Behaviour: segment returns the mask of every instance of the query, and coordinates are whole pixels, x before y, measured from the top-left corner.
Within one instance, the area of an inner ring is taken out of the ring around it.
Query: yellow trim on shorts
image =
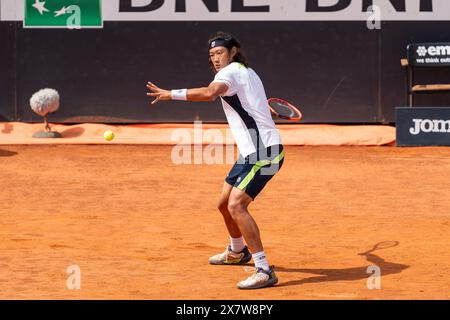
[[[273,164],[278,164],[284,157],[284,149],[277,157],[270,161],[271,160],[263,160],[257,161],[250,171],[242,181],[237,187],[238,189],[243,190],[244,190],[255,176],[256,174],[262,167]]]

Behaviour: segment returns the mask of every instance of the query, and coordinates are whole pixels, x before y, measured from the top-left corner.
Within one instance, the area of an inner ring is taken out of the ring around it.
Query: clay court
[[[286,162],[282,170],[267,186],[250,209],[260,227],[269,261],[274,267],[281,282],[275,287],[252,291],[241,291],[235,288],[235,283],[250,275],[240,266],[213,266],[208,264],[208,257],[223,250],[229,239],[216,203],[225,176],[231,165],[174,165],[171,161],[171,146],[131,145],[5,145],[0,147],[0,164],[3,182],[0,197],[1,230],[0,298],[7,299],[444,299],[450,298],[450,253],[448,249],[450,234],[448,185],[450,168],[450,149],[437,147],[417,148],[373,147],[312,147],[286,146]],[[81,290],[66,289],[67,266],[78,265],[81,270]],[[367,289],[367,266],[376,265],[381,268],[381,289]],[[397,241],[398,245],[386,249],[368,252],[376,244],[383,241]]]

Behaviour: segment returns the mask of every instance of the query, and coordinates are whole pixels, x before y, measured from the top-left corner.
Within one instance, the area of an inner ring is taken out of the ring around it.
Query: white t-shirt
[[[221,97],[223,108],[233,136],[236,142],[241,155],[244,157],[261,149],[269,147],[274,145],[281,144],[281,138],[273,120],[269,109],[263,83],[253,69],[245,67],[242,63],[233,62],[218,72],[215,76],[213,82],[220,82],[228,85],[228,91]]]

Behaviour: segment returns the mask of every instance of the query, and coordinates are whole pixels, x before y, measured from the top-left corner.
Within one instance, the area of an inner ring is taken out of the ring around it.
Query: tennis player
[[[278,172],[284,162],[284,153],[279,133],[275,126],[270,113],[264,88],[259,76],[250,68],[238,40],[226,33],[218,32],[209,41],[209,57],[210,66],[215,75],[214,79],[207,87],[188,89],[164,90],[149,82],[147,86],[150,91],[147,95],[155,98],[151,104],[166,100],[199,101],[213,101],[220,97],[231,130],[239,151],[239,158],[232,168],[225,180],[219,202],[218,207],[223,216],[230,238],[230,244],[224,252],[213,256],[209,259],[209,263],[215,265],[235,265],[246,264],[253,258],[255,266],[255,272],[247,279],[236,284],[239,289],[258,289],[276,284],[278,280],[273,267],[269,265],[262,243],[258,226],[248,211],[248,206],[262,190],[270,179]]]

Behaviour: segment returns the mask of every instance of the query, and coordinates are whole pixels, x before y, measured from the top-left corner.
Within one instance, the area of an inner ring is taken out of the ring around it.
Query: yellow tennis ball
[[[115,135],[111,130],[108,130],[104,132],[104,139],[108,141],[110,141],[114,139]]]

